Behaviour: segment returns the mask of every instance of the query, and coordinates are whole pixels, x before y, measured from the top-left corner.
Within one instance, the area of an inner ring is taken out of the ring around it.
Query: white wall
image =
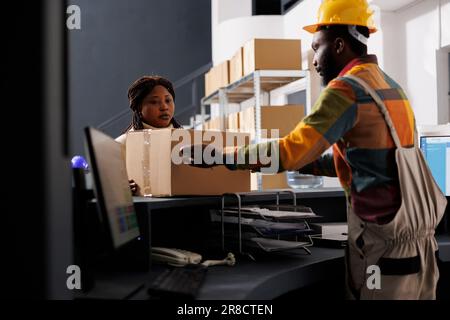
[[[412,104],[418,124],[438,124],[437,99],[437,84],[436,51],[440,48],[439,40],[438,7],[437,5],[438,1],[428,0],[420,3],[397,14],[395,23],[404,28],[404,39],[397,39],[398,42],[405,41],[404,55],[404,59],[399,61],[406,74],[406,90]],[[385,42],[385,46],[392,45]]]
[[[380,33],[382,38],[381,43],[377,49],[372,48],[371,52],[377,51],[380,67],[387,73],[407,91],[407,87],[406,66],[405,62],[406,42],[405,40],[406,36],[404,24],[397,24],[398,15],[394,12],[381,12],[380,25],[380,30],[376,33]]]
[[[408,94],[419,124],[431,124],[444,123],[449,121],[448,101],[442,92],[444,86],[437,81],[444,76],[438,74],[447,66],[440,64],[446,61],[436,51],[450,45],[450,0],[388,0],[372,0],[375,11],[375,21],[380,30],[376,33],[371,35],[369,43],[369,52],[378,56],[380,66],[402,86]],[[314,22],[320,1],[316,0],[305,0],[296,6],[284,16],[263,16],[251,17],[251,0],[212,0],[213,6],[213,60],[215,64],[230,58],[235,51],[247,40],[252,37],[301,38],[302,44],[303,68],[307,68],[307,52],[310,48],[312,36],[303,30],[303,26]]]
[[[448,63],[445,58],[449,49],[442,49],[450,44],[450,0],[421,0],[411,1],[405,6],[398,8],[394,11],[381,11],[381,24],[383,40],[380,45],[383,59],[380,66],[405,89],[413,107],[417,121],[419,125],[432,125],[445,123],[449,121],[449,103],[447,95],[448,87]],[[375,3],[382,5],[382,1],[374,0]]]
[[[286,38],[299,39],[301,40],[302,52],[303,66],[304,70],[308,68],[307,59],[307,53],[311,48],[312,38],[312,34],[311,34],[302,29],[303,26],[315,23],[316,17],[316,13],[320,5],[320,1],[311,1],[305,0],[296,6],[287,13],[284,17],[284,31]]]
[[[438,52],[436,61],[437,65],[437,74],[438,96],[438,123],[443,124],[446,122],[450,123],[450,94],[449,96],[450,88],[449,77],[450,69],[448,56],[450,52],[450,0],[440,0],[440,14],[441,32],[440,36],[441,44],[441,48]]]
[[[236,18],[241,17],[247,17],[252,15],[252,0],[227,0],[225,1],[220,1],[219,4],[220,7],[218,12],[219,16],[219,23],[223,22],[227,20]]]
[[[215,36],[222,41],[213,42],[215,46],[213,52],[213,61],[214,65],[231,58],[244,43],[253,38],[284,38],[283,27],[283,17],[274,15],[275,16],[259,16],[241,17],[225,21],[218,25],[216,28]]]
[[[441,8],[440,7],[441,18],[440,16],[441,24],[441,47],[449,46],[450,44],[450,0],[440,0]]]
[[[378,46],[382,53],[378,53],[381,67],[403,87],[407,93],[413,107],[419,126],[424,124],[431,125],[449,122],[449,104],[447,95],[448,87],[447,63],[445,58],[446,54],[442,48],[447,45],[450,40],[450,0],[421,0],[411,1],[405,6],[401,7],[397,6],[395,11],[381,11],[381,19],[380,23],[382,35],[382,41]],[[373,0],[377,4],[384,5],[383,1]],[[382,8],[390,7],[387,5]]]
[[[251,17],[252,13],[252,0],[211,0],[212,45],[212,56],[213,64],[215,65],[230,57],[221,58],[226,55],[222,53],[223,47],[226,47],[230,39],[220,26],[221,24],[226,22],[227,20],[234,19],[241,17]]]
[[[446,54],[450,51],[450,0],[372,0],[372,5],[375,11],[375,22],[379,31],[371,35],[368,48],[369,52],[377,55],[380,67],[400,84],[408,94],[419,125],[431,125],[450,122],[449,99],[447,93],[448,87],[448,59]],[[251,16],[251,0],[212,0],[212,23],[213,63],[216,64],[230,58],[239,47],[252,37],[269,38],[288,38],[301,39],[302,45],[303,68],[308,69],[307,58],[313,36],[302,29],[302,27],[315,22],[320,0],[305,0],[296,6],[283,16]],[[339,186],[337,179],[325,177],[325,187]],[[216,106],[211,109],[215,115],[219,114]]]

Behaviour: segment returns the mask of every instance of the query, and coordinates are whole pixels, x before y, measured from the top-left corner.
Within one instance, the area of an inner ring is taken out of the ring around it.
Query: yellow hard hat
[[[370,33],[373,33],[377,31],[373,19],[373,10],[369,8],[367,0],[323,0],[318,11],[318,22],[315,24],[303,27],[303,29],[311,33],[316,32],[318,27],[325,25],[352,25],[368,27]]]

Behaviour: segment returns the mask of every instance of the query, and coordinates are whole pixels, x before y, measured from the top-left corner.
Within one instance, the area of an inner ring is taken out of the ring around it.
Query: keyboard
[[[207,268],[201,265],[192,265],[164,270],[149,286],[148,291],[151,297],[170,298],[194,299],[197,295],[206,275]]]

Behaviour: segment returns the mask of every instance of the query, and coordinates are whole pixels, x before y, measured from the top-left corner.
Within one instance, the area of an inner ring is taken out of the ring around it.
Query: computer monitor
[[[122,145],[109,136],[91,127],[87,127],[85,130],[86,143],[89,162],[93,176],[93,182],[94,191],[97,201],[97,206],[101,214],[101,223],[107,226],[105,230],[110,240],[111,245],[116,249],[123,246],[140,236],[137,218],[129,185],[125,162],[122,155]]]
[[[441,135],[437,132],[435,133],[424,133],[420,138],[420,147],[423,152],[434,178],[441,190],[446,196],[450,196],[450,135]]]

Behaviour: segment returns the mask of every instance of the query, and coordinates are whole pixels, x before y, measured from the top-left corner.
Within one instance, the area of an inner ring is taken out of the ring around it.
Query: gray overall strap
[[[363,87],[368,94],[373,98],[380,110],[383,115],[388,127],[389,127],[391,135],[395,144],[397,148],[401,148],[402,146],[390,116],[386,107],[383,101],[373,88],[372,88],[364,81],[358,77],[351,75],[345,75],[344,78],[348,78],[356,82]]]

